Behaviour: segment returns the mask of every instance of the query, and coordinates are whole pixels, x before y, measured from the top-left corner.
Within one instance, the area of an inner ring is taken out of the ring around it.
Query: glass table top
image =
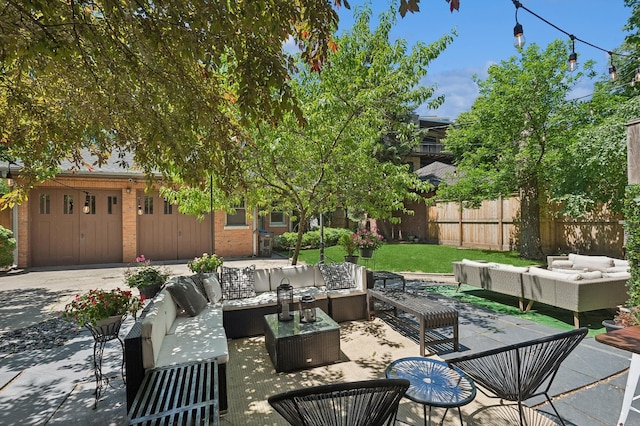
[[[309,323],[300,323],[300,311],[293,311],[293,319],[289,321],[279,321],[276,314],[265,315],[265,320],[267,325],[272,332],[275,338],[291,337],[292,336],[309,334],[340,329],[339,325],[323,311],[319,308],[316,308],[316,321]]]

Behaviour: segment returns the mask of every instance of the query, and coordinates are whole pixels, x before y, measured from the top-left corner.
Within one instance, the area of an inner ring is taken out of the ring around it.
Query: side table
[[[463,371],[444,362],[422,357],[409,357],[396,360],[387,366],[385,373],[386,377],[394,379],[398,378],[409,380],[410,386],[404,396],[423,405],[424,425],[427,426],[427,416],[426,407],[429,406],[428,420],[431,424],[431,406],[446,408],[443,420],[447,413],[449,408],[457,407],[461,424],[463,423],[460,407],[473,401],[476,395],[476,388],[472,379],[466,375]]]
[[[640,377],[640,326],[633,326],[609,332],[596,335],[595,340],[601,343],[624,350],[632,352],[632,356],[621,410],[617,425],[622,426],[625,424],[630,410],[640,414],[640,410],[632,406],[633,401],[640,398],[640,395],[634,396],[638,381]]]

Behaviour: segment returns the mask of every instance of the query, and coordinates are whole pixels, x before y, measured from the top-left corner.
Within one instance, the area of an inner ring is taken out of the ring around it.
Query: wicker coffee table
[[[264,315],[265,327],[265,344],[273,364],[277,372],[288,372],[328,364],[340,359],[340,329],[338,324],[319,308],[316,308],[316,321],[312,323],[300,323],[299,311],[295,311],[293,321],[278,321],[277,314]]]

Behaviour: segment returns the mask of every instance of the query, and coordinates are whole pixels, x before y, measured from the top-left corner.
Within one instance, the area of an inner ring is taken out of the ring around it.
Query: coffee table
[[[340,359],[340,328],[338,324],[319,308],[316,308],[316,321],[312,323],[301,323],[299,311],[294,311],[292,321],[279,321],[276,314],[264,315],[265,329],[265,344],[273,364],[277,372],[287,372],[329,364]]]
[[[385,373],[386,377],[394,379],[398,378],[409,380],[410,386],[405,395],[408,399],[423,405],[424,422],[427,426],[427,418],[426,407],[429,406],[428,420],[431,425],[431,406],[447,408],[440,424],[443,424],[449,408],[458,407],[460,423],[463,423],[460,407],[473,401],[476,395],[476,388],[473,380],[461,370],[442,361],[420,357],[408,357],[396,360],[387,366]]]

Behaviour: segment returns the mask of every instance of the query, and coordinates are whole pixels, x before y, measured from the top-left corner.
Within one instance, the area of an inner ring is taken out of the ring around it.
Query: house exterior
[[[278,212],[258,218],[255,212],[243,206],[237,206],[235,215],[217,211],[205,216],[204,220],[178,212],[178,207],[163,200],[157,189],[145,192],[146,182],[142,173],[110,163],[100,167],[77,171],[63,171],[54,179],[38,185],[29,192],[27,201],[13,209],[9,218],[1,217],[4,226],[13,230],[17,243],[16,263],[19,268],[42,266],[54,266],[117,263],[131,263],[140,254],[153,261],[187,260],[206,252],[229,258],[257,256],[265,252],[264,235],[278,235],[288,230],[289,222],[287,215]]]

